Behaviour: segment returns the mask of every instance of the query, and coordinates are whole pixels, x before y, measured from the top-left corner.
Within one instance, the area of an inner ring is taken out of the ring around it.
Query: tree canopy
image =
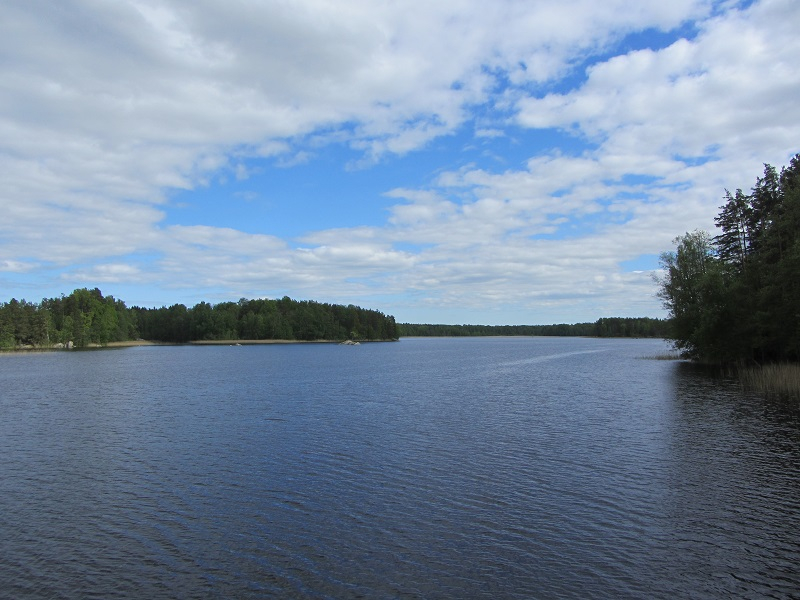
[[[644,317],[632,318],[612,317],[599,319],[593,323],[589,322],[572,324],[532,325],[502,325],[498,326],[480,325],[468,325],[418,324],[403,323],[399,325],[400,336],[443,337],[486,336],[576,336],[599,337],[665,337],[668,332],[668,325],[664,320]]]
[[[191,308],[181,304],[158,308],[127,307],[124,302],[102,294],[100,290],[76,289],[69,296],[47,299],[38,304],[16,299],[0,304],[0,349],[24,346],[48,346],[71,343],[76,347],[141,339],[174,343],[220,340],[342,340],[346,339],[377,340],[397,339],[398,335],[394,317],[352,305],[347,306],[307,301],[298,301],[285,297],[279,300],[242,300],[213,305],[203,302]]]
[[[675,239],[676,250],[660,255],[664,274],[659,281],[659,295],[672,318],[670,336],[685,356],[711,362],[757,362],[799,361],[800,357],[800,155],[796,155],[780,173],[771,165],[765,164],[763,177],[758,177],[750,193],[726,191],[716,222],[719,233],[714,236],[702,231],[688,233]]]
[[[100,290],[82,288],[56,298],[44,299],[38,304],[16,299],[0,304],[0,348],[49,347],[61,344],[82,347],[141,339],[169,343],[233,340],[392,340],[402,336],[574,336],[617,337],[666,337],[667,321],[649,318],[602,318],[594,323],[496,326],[470,325],[395,324],[395,318],[370,309],[309,301],[297,301],[290,298],[247,300],[212,304],[201,302],[190,309],[181,303],[157,308],[127,307],[123,301],[102,294]]]

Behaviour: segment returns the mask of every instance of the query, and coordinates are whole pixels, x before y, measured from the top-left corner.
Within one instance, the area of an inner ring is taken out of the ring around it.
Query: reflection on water
[[[713,377],[686,363],[641,359],[661,352],[663,343],[650,340],[512,338],[504,339],[421,339],[349,348],[331,346],[131,348],[123,351],[2,356],[0,369],[0,598],[228,597],[507,598],[554,597],[790,597],[800,593],[800,471],[800,428],[796,406],[742,392],[734,381]]]
[[[737,382],[707,369],[679,362],[676,366],[672,421],[670,427],[669,499],[665,512],[668,522],[665,541],[665,553],[685,575],[688,588],[713,596],[791,597],[799,591],[796,562],[800,545],[798,514],[800,507],[800,431],[797,404],[742,391]]]

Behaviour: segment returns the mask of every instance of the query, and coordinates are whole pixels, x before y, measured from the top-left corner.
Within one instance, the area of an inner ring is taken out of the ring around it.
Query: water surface
[[[117,350],[0,356],[0,597],[7,598],[349,598],[640,598],[797,597],[800,591],[800,426],[796,409],[789,404],[743,392],[733,381],[712,378],[684,363],[645,359],[666,349],[661,341],[558,338],[471,338],[463,339],[408,339],[389,344],[213,347],[141,347]]]

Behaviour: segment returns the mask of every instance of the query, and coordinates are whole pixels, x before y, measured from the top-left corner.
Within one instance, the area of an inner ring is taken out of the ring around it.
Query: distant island
[[[35,303],[14,299],[0,304],[0,349],[45,348],[82,348],[148,341],[160,343],[218,343],[244,341],[248,343],[330,341],[388,341],[411,336],[576,336],[612,337],[667,337],[669,322],[648,318],[603,318],[593,323],[546,325],[510,325],[500,326],[466,325],[396,324],[394,316],[356,306],[294,300],[290,298],[249,300],[212,304],[202,302],[190,308],[182,304],[158,308],[127,307],[123,301],[102,294],[99,289],[81,288],[69,294]]]
[[[166,343],[214,342],[247,340],[252,341],[382,341],[397,340],[398,332],[394,317],[352,305],[347,306],[309,301],[298,301],[290,298],[250,300],[212,304],[202,302],[190,308],[182,304],[158,308],[127,307],[123,301],[102,294],[100,289],[77,289],[67,296],[42,300],[39,304],[14,299],[0,305],[0,349],[104,346],[139,340]]]

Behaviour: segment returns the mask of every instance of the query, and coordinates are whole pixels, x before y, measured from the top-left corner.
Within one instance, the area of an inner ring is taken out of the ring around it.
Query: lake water
[[[684,363],[646,358],[666,351],[662,341],[549,338],[472,338],[464,339],[408,339],[386,344],[213,347],[140,347],[116,350],[0,355],[0,598],[643,598],[800,597],[800,421],[793,405],[743,392],[734,382],[713,378]]]

